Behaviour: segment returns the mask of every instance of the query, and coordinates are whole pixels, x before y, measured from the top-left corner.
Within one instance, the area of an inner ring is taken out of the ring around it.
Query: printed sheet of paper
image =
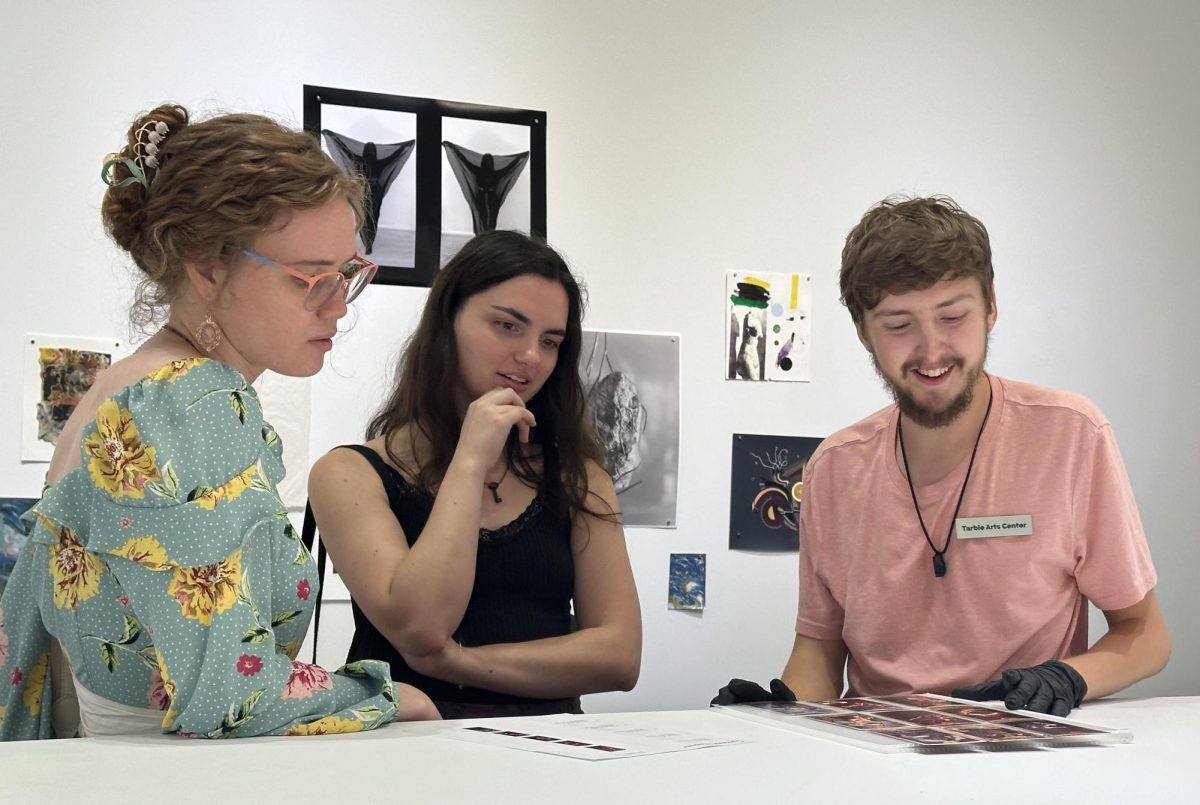
[[[580,716],[567,714],[538,721],[535,732],[526,720],[505,723],[504,719],[492,719],[487,726],[473,725],[442,733],[442,737],[518,750],[537,752],[594,761],[700,749],[749,742],[743,739],[719,735],[698,735],[621,723],[601,716]]]
[[[1130,730],[1099,727],[1071,719],[1024,711],[1010,711],[999,703],[969,701],[935,694],[921,693],[874,697],[856,697],[826,701],[758,702],[713,707],[717,712],[761,722],[845,744],[884,753],[911,751],[984,751],[993,749],[1125,743],[1134,740]]]

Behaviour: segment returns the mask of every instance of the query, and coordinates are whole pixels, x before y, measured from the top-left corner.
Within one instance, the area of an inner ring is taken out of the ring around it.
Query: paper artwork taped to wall
[[[46,462],[50,460],[64,425],[78,403],[100,373],[119,357],[122,347],[120,340],[54,336],[30,334],[24,337],[24,383],[22,415],[22,461]]]
[[[811,276],[802,274],[772,273],[749,273],[731,271],[726,274],[727,305],[727,345],[726,378],[730,380],[767,381],[810,381]]]
[[[808,437],[744,434],[734,434],[732,441],[729,545],[730,549],[785,551],[798,550],[798,526],[803,487],[802,474],[808,460],[822,439]]]
[[[606,331],[583,331],[580,371],[586,396],[587,414],[605,455],[606,470],[612,475],[625,526],[675,527],[679,448],[680,368],[679,335]]]
[[[14,566],[19,552],[27,540],[28,534],[20,519],[23,514],[37,502],[37,498],[0,498],[0,593],[2,593]]]
[[[668,607],[671,609],[697,611],[703,611],[705,603],[706,583],[706,554],[687,554],[671,553],[670,557]]]

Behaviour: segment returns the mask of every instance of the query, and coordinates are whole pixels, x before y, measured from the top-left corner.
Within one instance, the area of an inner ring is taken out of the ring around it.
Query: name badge
[[[982,517],[964,517],[955,519],[956,536],[960,539],[986,538],[1012,536],[1025,536],[1033,534],[1032,514],[1021,514],[1019,515],[1001,515]]]

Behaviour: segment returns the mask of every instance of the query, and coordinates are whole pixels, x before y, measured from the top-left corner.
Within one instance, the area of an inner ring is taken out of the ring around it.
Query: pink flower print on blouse
[[[301,579],[297,585],[297,596],[302,600],[308,601],[311,590],[310,582],[306,579]]]
[[[309,697],[316,690],[332,690],[332,683],[329,673],[319,666],[293,660],[291,673],[288,683],[281,696],[282,699],[301,699]]]
[[[0,607],[0,665],[5,664],[9,653],[9,640],[6,632],[3,609]]]
[[[122,607],[127,608],[129,607],[130,599],[126,594],[122,594],[118,596],[118,601]]]
[[[154,668],[151,673],[151,684],[146,696],[146,700],[150,708],[156,710],[165,711],[169,708],[170,700],[166,692],[163,680],[159,668]]]
[[[250,655],[242,655],[237,662],[236,667],[239,672],[248,677],[255,675],[262,669],[262,660],[256,656]]]
[[[130,528],[132,524],[132,520],[127,516],[122,516],[118,521],[121,528]]]
[[[13,687],[20,684],[23,678],[23,674],[19,666],[13,668],[10,676]]]

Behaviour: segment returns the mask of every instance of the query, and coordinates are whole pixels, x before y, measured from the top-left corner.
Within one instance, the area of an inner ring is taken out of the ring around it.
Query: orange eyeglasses
[[[338,271],[309,275],[244,248],[241,253],[260,263],[280,269],[307,284],[308,288],[304,300],[304,308],[309,311],[317,310],[327,303],[341,290],[344,294],[345,304],[351,303],[365,288],[371,282],[378,270],[378,265],[359,255],[355,256]]]

